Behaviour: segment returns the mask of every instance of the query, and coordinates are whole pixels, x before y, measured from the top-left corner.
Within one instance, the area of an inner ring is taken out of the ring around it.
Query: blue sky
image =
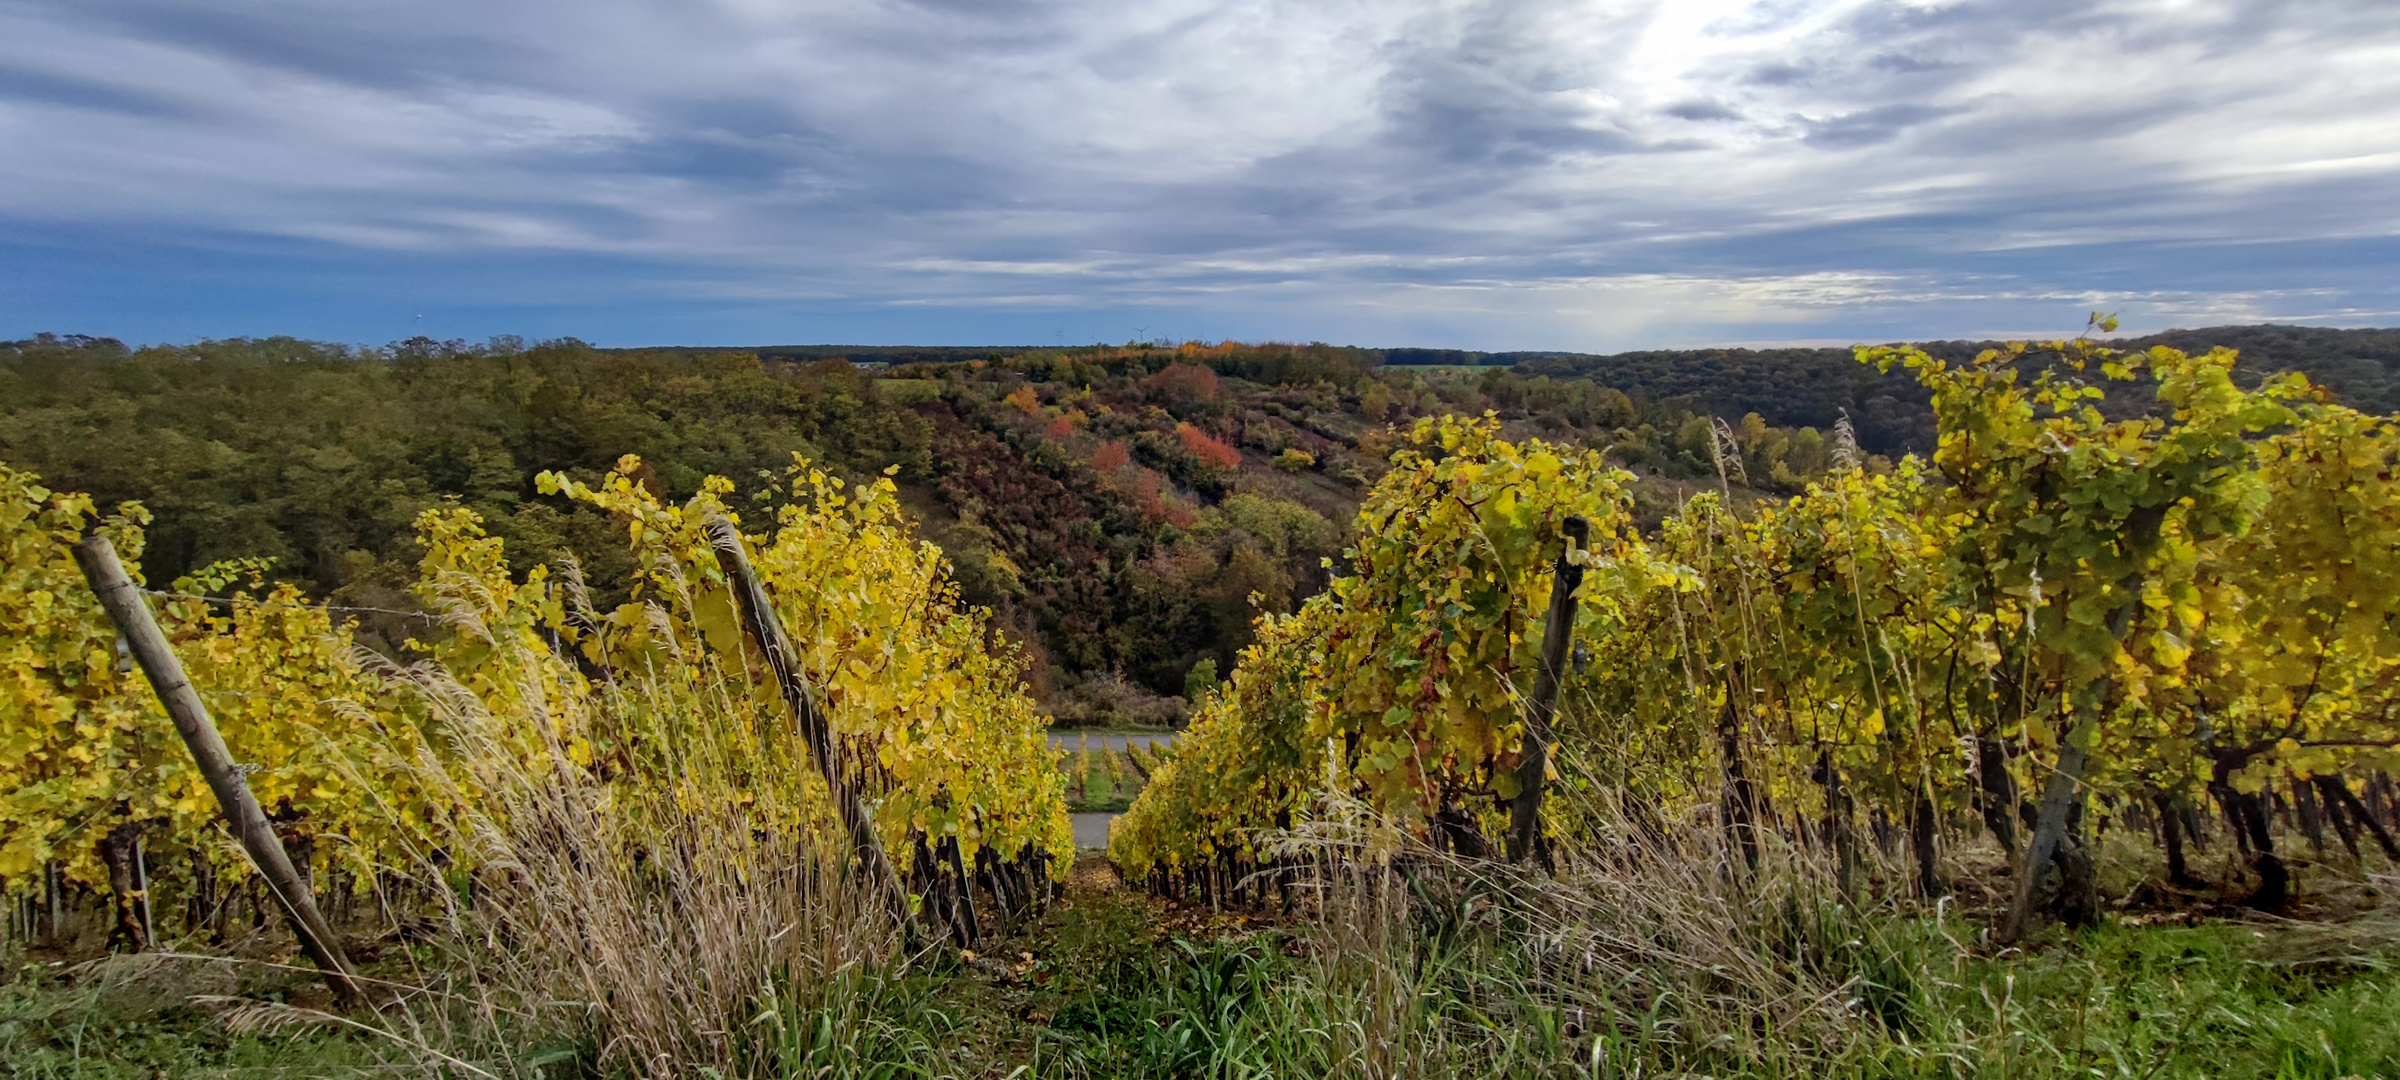
[[[404,337],[576,336],[602,344],[1069,343],[1156,337],[1574,350],[2073,332],[2091,308],[2122,312],[2127,331],[2251,321],[2400,326],[2400,4],[2385,0],[1960,0],[1390,0],[1386,2],[563,0],[212,0],[0,0],[0,338],[54,330],[154,341],[280,333],[372,344]]]

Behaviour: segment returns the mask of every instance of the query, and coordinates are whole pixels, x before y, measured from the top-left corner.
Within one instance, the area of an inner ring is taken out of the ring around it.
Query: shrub
[[[1207,468],[1221,472],[1230,472],[1239,468],[1241,461],[1240,452],[1229,444],[1187,423],[1179,423],[1175,430],[1185,450],[1196,458]]]

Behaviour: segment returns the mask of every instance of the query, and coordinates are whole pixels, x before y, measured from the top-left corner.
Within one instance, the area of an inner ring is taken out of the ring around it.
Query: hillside
[[[1882,454],[1928,449],[1933,425],[1922,392],[1904,372],[1880,373],[1857,364],[1850,348],[1642,350],[1617,354],[1529,353],[1460,354],[1443,362],[1507,366],[1520,375],[1589,379],[1628,393],[1662,397],[1688,396],[1707,410],[1730,417],[1756,411],[1772,424],[1828,428],[1845,412],[1852,420],[1862,446]],[[2222,346],[2240,351],[2237,378],[2248,383],[2273,372],[2303,371],[2349,405],[2371,412],[2400,412],[2400,330],[2257,325],[2180,330],[2111,342],[2114,347],[2143,350],[2158,344],[2194,353]],[[1933,356],[1963,361],[2000,341],[1934,341],[1918,345]]]
[[[147,563],[162,581],[224,558],[272,557],[276,575],[340,604],[405,609],[418,555],[409,525],[421,511],[454,499],[484,516],[521,566],[572,552],[602,592],[626,578],[628,556],[598,511],[536,492],[532,476],[545,467],[595,479],[624,453],[643,457],[645,481],[666,497],[687,497],[707,474],[730,476],[766,510],[786,499],[767,483],[799,453],[852,480],[892,470],[906,506],[953,563],[965,602],[993,608],[997,625],[1026,648],[1036,692],[1066,722],[1170,723],[1187,688],[1229,671],[1258,611],[1285,611],[1322,586],[1359,499],[1382,471],[1396,425],[1443,413],[1497,412],[1511,434],[1599,448],[1637,474],[1637,511],[1653,523],[1685,490],[1718,482],[1709,417],[1724,417],[1742,452],[1727,464],[1734,484],[1786,493],[1830,461],[1835,423],[1848,416],[1865,451],[1885,454],[1927,445],[1930,422],[1914,384],[1861,367],[1842,349],[1652,351],[1598,357],[1245,345],[1014,350],[821,347],[607,350],[574,341],[405,342],[374,350],[271,338],[130,349],[109,339],[44,337],[0,346],[0,458],[108,505],[137,499],[158,516]],[[2230,326],[2136,341],[2242,347],[2246,373],[2298,367],[2365,409],[2400,409],[2400,332]],[[392,649],[411,630],[407,621],[365,614],[367,640]],[[1975,343],[1930,344],[1936,354],[1972,354]]]

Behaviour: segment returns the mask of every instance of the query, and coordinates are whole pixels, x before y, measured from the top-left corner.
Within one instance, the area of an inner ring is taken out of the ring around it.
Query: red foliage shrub
[[[1207,467],[1220,472],[1229,472],[1238,469],[1241,461],[1239,451],[1232,446],[1187,423],[1178,423],[1176,430],[1185,448]]]

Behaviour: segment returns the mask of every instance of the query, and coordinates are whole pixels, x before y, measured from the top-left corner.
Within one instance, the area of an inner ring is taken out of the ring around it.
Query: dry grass
[[[516,712],[500,712],[437,670],[408,671],[449,745],[406,766],[450,813],[416,825],[420,858],[401,871],[433,905],[424,932],[436,954],[420,969],[422,988],[398,994],[385,1014],[387,1028],[403,1040],[496,1075],[530,1075],[542,1068],[654,1077],[791,1075],[792,1055],[840,1055],[872,1019],[847,1005],[902,963],[903,932],[846,873],[846,846],[823,833],[831,818],[823,805],[776,805],[777,791],[744,787],[738,779],[758,764],[739,740],[687,737],[727,727],[695,713],[742,714],[737,687],[601,683],[580,694],[515,686]],[[644,767],[605,780],[569,761],[578,748],[642,741]],[[545,710],[528,716],[522,703],[548,700]],[[821,793],[809,788],[799,800],[821,804]]]
[[[2273,1063],[2300,1053],[2361,1076],[2396,1063],[2400,1043],[2379,1031],[2400,1012],[2386,997],[2400,960],[2400,878],[2373,876],[2356,887],[2375,894],[2341,922],[2303,923],[2255,916],[2191,928],[2104,927],[2025,949],[1996,950],[1953,901],[1905,898],[1905,868],[1881,863],[1871,844],[1859,895],[1843,895],[1831,860],[1770,838],[1752,872],[1704,820],[1684,822],[1661,844],[1628,829],[1601,829],[1602,849],[1572,852],[1553,876],[1435,852],[1353,803],[1335,801],[1275,849],[1303,867],[1308,961],[1289,989],[1297,1009],[1346,1034],[1309,1066],[1325,1074],[1368,1078],[1503,1075],[2047,1075],[2086,1071],[2163,1076],[2211,1074],[2233,1062]]]
[[[1764,1044],[1838,1048],[1872,1033],[1852,952],[1856,927],[1890,912],[1861,912],[1834,891],[1832,868],[1793,848],[1769,844],[1759,871],[1737,873],[1709,829],[1686,828],[1672,847],[1625,839],[1605,857],[1574,858],[1555,877],[1433,850],[1350,803],[1334,803],[1276,849],[1303,864],[1317,979],[1346,1013],[1359,1049],[1339,1071],[1362,1077],[1443,1075],[1491,1053],[1491,1031],[1474,1018],[1511,1015],[1535,1045],[1515,1048],[1554,1060],[1622,1038],[1652,1053],[1669,1047],[1746,1059]]]

